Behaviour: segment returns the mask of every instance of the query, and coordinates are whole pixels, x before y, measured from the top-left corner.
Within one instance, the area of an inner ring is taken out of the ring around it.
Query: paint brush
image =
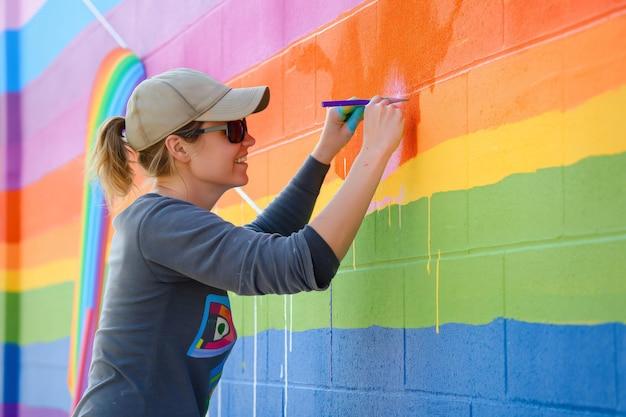
[[[322,107],[350,106],[367,105],[370,101],[370,99],[353,99],[349,100],[327,101],[322,101]],[[408,98],[401,98],[383,97],[383,99],[388,99],[390,103],[394,103],[408,101]]]

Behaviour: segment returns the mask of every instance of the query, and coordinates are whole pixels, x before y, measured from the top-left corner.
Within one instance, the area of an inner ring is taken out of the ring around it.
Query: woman
[[[77,416],[204,416],[227,357],[236,340],[227,291],[245,295],[284,294],[326,289],[354,238],[390,156],[399,143],[403,129],[403,110],[376,95],[367,106],[328,112],[319,143],[286,188],[252,224],[237,228],[210,211],[226,190],[248,183],[246,156],[255,139],[247,133],[245,116],[262,110],[269,104],[269,88],[261,87],[231,89],[200,72],[188,69],[176,69],[146,80],[137,86],[128,101],[126,117],[112,118],[102,126],[93,157],[93,166],[108,197],[127,194],[133,182],[126,147],[137,151],[138,161],[155,180],[154,189],[134,202],[114,219],[115,232],[110,250],[109,269],[99,326],[95,338],[87,390],[72,415]],[[364,144],[343,185],[324,210],[307,225],[330,161],[351,137],[364,113]]]

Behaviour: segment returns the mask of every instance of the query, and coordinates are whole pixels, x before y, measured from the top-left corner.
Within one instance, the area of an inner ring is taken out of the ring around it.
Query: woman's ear
[[[169,135],[165,140],[165,145],[168,151],[173,158],[179,161],[184,162],[189,162],[190,160],[189,150],[188,148],[189,144],[188,144],[177,135]]]

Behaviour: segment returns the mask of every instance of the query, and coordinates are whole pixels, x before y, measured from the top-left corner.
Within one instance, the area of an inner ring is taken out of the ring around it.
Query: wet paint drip
[[[353,240],[352,245],[352,262],[353,270],[356,270],[356,247],[355,240]]]
[[[288,332],[287,309],[287,298],[286,294],[283,298],[284,310],[284,321],[285,325],[284,338],[284,405],[283,416],[286,417],[287,415],[288,391]],[[282,375],[282,368],[281,373]]]
[[[292,352],[293,332],[293,294],[289,294],[289,316],[290,314],[289,323],[289,352]]]
[[[398,224],[400,230],[402,227],[402,207],[399,203],[398,206]]]
[[[427,272],[430,276],[431,268],[430,266],[431,262],[431,201],[430,197],[427,197],[427,202],[428,206],[427,215],[428,215],[427,222],[428,222],[427,227],[428,232],[427,235],[428,243],[427,241],[428,251],[428,255]]]
[[[438,250],[438,255],[436,265],[436,272],[435,295],[435,306],[436,312],[435,319],[435,325],[436,333],[439,334],[439,290],[440,268],[440,264],[441,252],[442,251]]]
[[[217,405],[218,411],[218,417],[221,417],[222,415],[221,411],[222,409],[222,392],[221,383],[218,387],[218,401]]]
[[[391,227],[391,205],[392,204],[388,205],[388,225],[390,229]]]

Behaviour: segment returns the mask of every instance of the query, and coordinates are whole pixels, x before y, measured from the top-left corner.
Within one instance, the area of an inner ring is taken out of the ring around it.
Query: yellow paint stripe
[[[490,129],[482,130],[445,141],[402,165],[379,185],[374,201],[388,201],[378,205],[378,209],[399,201],[404,204],[441,192],[466,189],[495,183],[510,175],[517,173],[531,173],[543,168],[570,165],[587,157],[616,154],[626,151],[626,125],[623,121],[623,111],[626,107],[626,85],[617,89],[597,96],[577,107],[564,112],[552,111],[521,121]],[[323,184],[314,215],[329,202],[341,186],[342,180],[338,179]],[[220,214],[234,222],[242,218],[234,215],[234,206],[220,208]],[[255,217],[250,209],[242,220],[246,222]],[[265,203],[271,201],[275,196],[261,199]]]
[[[491,129],[476,132],[446,141],[405,163],[379,185],[374,200],[382,201],[384,197],[395,196],[387,201],[407,203],[440,192],[464,189],[495,183],[514,173],[533,172],[542,168],[569,165],[589,156],[617,154],[626,151],[626,126],[623,122],[623,110],[626,106],[626,85],[617,89],[597,96],[575,108],[564,112],[557,111],[549,112],[522,121]],[[22,291],[75,280],[79,271],[79,259],[72,258],[48,263],[19,271],[9,270],[0,270],[0,291]],[[237,204],[218,208],[217,212],[225,219],[239,224],[251,221],[257,214],[247,205]],[[323,187],[314,211],[314,216],[328,203],[337,192],[343,181],[336,179],[326,183]],[[268,196],[255,200],[260,207],[264,207],[276,196]],[[385,208],[389,203],[383,203],[377,209]]]
[[[14,270],[7,270],[0,272],[0,291],[8,291],[12,292],[25,291],[68,282],[75,282],[79,272],[79,258],[71,258],[52,262],[36,267],[23,269],[18,271]]]

